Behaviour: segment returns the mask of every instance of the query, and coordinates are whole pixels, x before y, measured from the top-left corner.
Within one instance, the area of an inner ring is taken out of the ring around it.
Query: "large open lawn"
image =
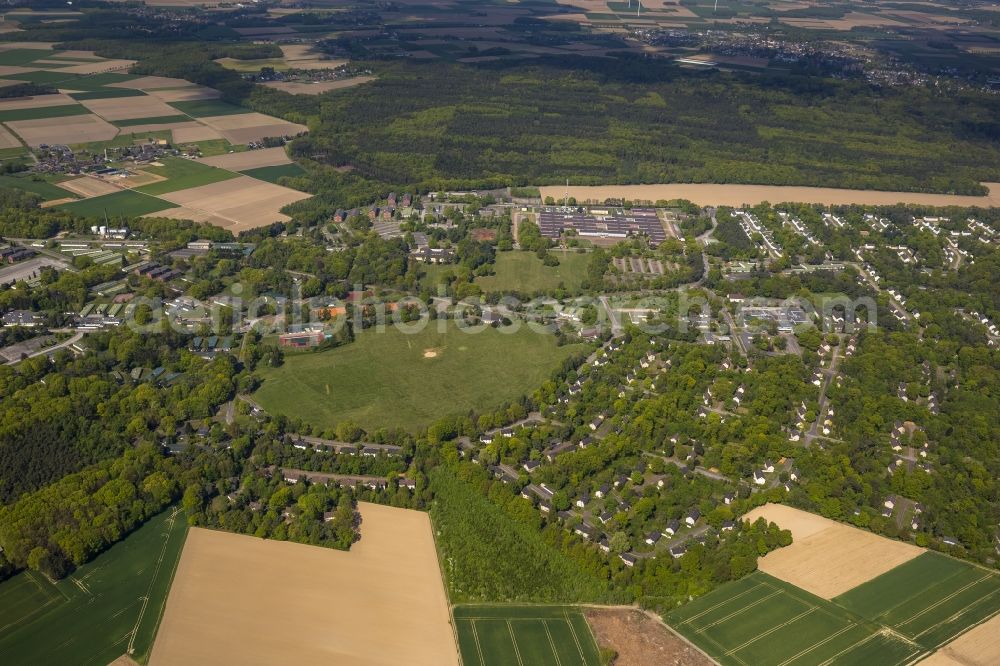
[[[552,267],[546,266],[534,253],[522,251],[502,252],[497,255],[495,275],[480,278],[476,281],[485,292],[520,292],[527,293],[557,289],[561,283],[568,290],[578,290],[585,277],[589,254],[553,250],[552,253],[560,262],[559,266]]]
[[[288,354],[282,367],[260,371],[264,383],[254,397],[268,412],[296,417],[319,426],[329,427],[351,419],[370,431],[382,426],[398,426],[410,429],[420,428],[443,416],[475,410],[484,412],[537,387],[577,346],[557,347],[554,337],[536,333],[524,327],[512,334],[489,328],[476,333],[464,333],[453,324],[441,320],[428,323],[421,332],[406,335],[392,326],[381,332],[371,329],[361,332],[352,344],[324,352]]]
[[[585,618],[578,608],[569,606],[465,605],[452,609],[464,666],[558,666],[570,664],[578,666],[599,666],[600,661],[596,643]]]
[[[152,519],[124,540],[55,585],[38,573],[24,572],[0,585],[0,661],[6,664],[66,664],[104,666],[127,652],[140,663],[146,663],[159,624],[187,530],[185,517],[171,509]]]
[[[6,175],[0,177],[0,187],[9,187],[23,190],[37,194],[47,201],[75,197],[73,193],[63,189],[52,183],[39,177],[36,179],[27,175]]]

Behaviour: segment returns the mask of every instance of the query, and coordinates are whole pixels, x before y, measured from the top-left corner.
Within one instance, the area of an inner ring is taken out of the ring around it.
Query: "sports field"
[[[932,552],[928,552],[834,599],[836,603],[868,619],[888,627],[928,650],[932,650],[946,643],[958,635],[1000,613],[1000,574]]]
[[[370,328],[360,333],[354,342],[325,352],[288,354],[282,367],[261,369],[262,385],[253,397],[268,412],[299,418],[322,427],[332,427],[342,420],[353,420],[367,430],[395,426],[417,430],[442,416],[465,413],[471,409],[483,412],[515,398],[543,382],[564,358],[581,347],[575,345],[557,346],[553,336],[534,332],[525,327],[511,334],[490,328],[474,333],[464,333],[452,323],[440,320],[428,323],[421,332],[406,335],[392,326],[381,332]]]
[[[127,652],[140,663],[146,663],[159,624],[187,530],[185,516],[170,509],[152,519],[124,540],[54,585],[40,574],[25,571],[0,585],[0,661],[6,664],[71,664],[104,666]]]
[[[926,652],[921,646],[894,636],[875,623],[868,622],[839,606],[761,572],[757,572],[740,580],[726,584],[706,595],[667,614],[667,623],[725,666],[803,666],[821,664],[877,664],[884,666],[909,663],[913,658]]]
[[[484,292],[519,292],[528,293],[556,289],[561,283],[569,290],[578,290],[586,274],[589,254],[556,251],[550,251],[560,262],[559,266],[552,267],[546,266],[534,253],[523,251],[502,252],[497,254],[495,275],[478,278],[476,282]]]
[[[463,666],[599,666],[600,662],[597,646],[589,626],[579,608],[564,606],[534,606],[500,605],[496,606],[462,605],[454,608],[453,613]]]

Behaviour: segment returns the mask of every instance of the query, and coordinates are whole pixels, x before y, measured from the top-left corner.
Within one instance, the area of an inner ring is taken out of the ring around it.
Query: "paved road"
[[[826,416],[828,402],[826,394],[830,384],[834,377],[838,375],[837,368],[840,358],[839,353],[840,349],[840,345],[833,347],[830,368],[821,370],[824,376],[820,389],[818,405],[818,417],[805,434],[804,439],[804,444],[809,447],[813,440],[819,437],[823,438],[832,439],[818,433],[822,422]]]
[[[62,342],[52,346],[41,349],[28,355],[28,358],[51,354],[58,350],[69,346],[81,340],[86,333],[83,331],[76,331],[73,336]],[[17,360],[8,361],[6,365],[13,365],[19,362],[22,359],[15,359]]]

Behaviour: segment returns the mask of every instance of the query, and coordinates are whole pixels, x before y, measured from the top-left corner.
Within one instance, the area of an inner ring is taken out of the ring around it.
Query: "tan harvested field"
[[[172,130],[173,143],[186,143],[210,140],[219,139],[223,138],[221,133],[209,127],[200,125],[195,126],[185,127]]]
[[[138,187],[166,180],[164,176],[141,170],[136,170],[126,177],[118,177],[116,182],[123,187],[131,188]]]
[[[178,110],[169,106],[159,99],[149,96],[137,96],[133,97],[98,99],[80,101],[83,105],[94,113],[110,121],[143,118],[155,118],[182,115]]]
[[[905,203],[938,206],[965,206],[1000,207],[1000,183],[982,183],[990,190],[987,196],[976,196],[846,189],[793,186],[702,184],[676,184],[585,186],[544,186],[539,188],[542,197],[551,196],[559,200],[567,193],[581,202],[603,203],[607,198],[623,198],[630,201],[649,201],[677,199],[687,199],[699,205],[722,205],[731,206],[756,205],[764,201],[775,202],[798,202],[831,205],[890,205]]]
[[[286,205],[307,198],[311,195],[246,176],[242,176],[224,181],[161,195],[163,199],[197,211],[216,220],[212,222],[236,232],[268,225],[278,221],[289,221],[289,217],[278,212]],[[224,219],[229,224],[221,224]]]
[[[21,145],[20,141],[4,126],[0,125],[0,149],[13,148],[20,147]]]
[[[148,90],[190,87],[197,85],[182,79],[156,76],[145,76],[133,80],[110,84],[106,87],[128,88],[131,89]]]
[[[272,166],[282,165],[292,163],[283,147],[275,147],[208,157],[201,160],[202,163],[221,168],[236,171]]]
[[[323,59],[325,54],[314,50],[312,44],[297,44],[293,45],[280,45],[284,60],[291,68],[309,70],[334,69],[347,63],[347,59]]]
[[[194,101],[209,99],[216,99],[221,97],[221,92],[211,88],[200,86],[191,87],[176,89],[160,89],[148,91],[148,94],[153,96],[165,102]]]
[[[303,125],[287,122],[274,117],[258,113],[245,113],[201,118],[201,122],[222,134],[230,143],[242,145],[266,137],[293,135],[307,131],[307,127]]]
[[[1000,663],[1000,614],[983,623],[942,647],[926,659],[920,662],[921,666],[994,666]]]
[[[56,206],[67,203],[78,201],[78,199],[73,197],[67,197],[65,198],[55,199],[41,202],[39,205],[40,208],[47,208]]]
[[[41,68],[7,65],[9,66],[0,66],[0,76],[8,76],[38,71]]]
[[[781,22],[791,25],[815,29],[823,29],[849,31],[856,27],[906,27],[906,23],[884,16],[852,12],[845,15],[843,19],[782,18]]]
[[[105,60],[89,63],[83,63],[61,68],[55,71],[62,73],[87,75],[108,72],[119,72],[128,69],[137,62],[133,60],[128,60],[120,59],[118,60]]]
[[[349,664],[353,666],[452,666],[459,663],[447,604],[427,514],[411,510],[361,503],[361,538],[349,552],[195,528],[188,535],[149,662],[150,666],[173,666],[179,664],[237,664],[244,666],[283,664]]]
[[[131,125],[121,128],[122,133],[133,134],[140,134],[152,132],[202,128],[205,127],[196,121],[183,121],[171,123],[154,123],[139,125]]]
[[[268,87],[284,91],[292,94],[297,94],[316,95],[335,90],[351,87],[375,80],[375,76],[361,76],[333,81],[327,81],[311,83],[293,82],[267,82],[263,84]]]
[[[4,87],[12,85],[14,85],[22,83],[21,81],[10,80],[0,79],[0,87]]]
[[[67,117],[7,122],[7,126],[31,146],[37,146],[44,143],[53,144],[77,144],[98,141],[109,140],[117,136],[119,129],[93,114]]]
[[[96,177],[84,176],[60,182],[56,185],[61,188],[85,198],[91,198],[120,191],[119,188],[112,184]]]
[[[0,51],[20,49],[51,50],[55,47],[55,42],[44,42],[36,41],[26,42],[9,42],[0,44]]]
[[[77,102],[67,95],[59,93],[39,95],[29,97],[0,100],[0,112],[15,110],[30,109],[77,104]]]
[[[919,555],[925,550],[909,544],[888,539],[866,531],[783,505],[767,504],[745,514],[744,520],[754,521],[761,517],[791,531],[793,536],[792,545],[773,551],[759,560],[759,570],[823,598],[830,599],[874,578]]]

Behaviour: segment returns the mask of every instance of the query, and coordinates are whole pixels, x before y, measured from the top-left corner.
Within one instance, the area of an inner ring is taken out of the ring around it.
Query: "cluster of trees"
[[[172,460],[163,458],[157,446],[145,445],[128,451],[120,458],[106,461],[65,477],[0,509],[0,578],[18,569],[29,568],[43,573],[53,579],[60,578],[122,538],[179,497],[181,470]]]

